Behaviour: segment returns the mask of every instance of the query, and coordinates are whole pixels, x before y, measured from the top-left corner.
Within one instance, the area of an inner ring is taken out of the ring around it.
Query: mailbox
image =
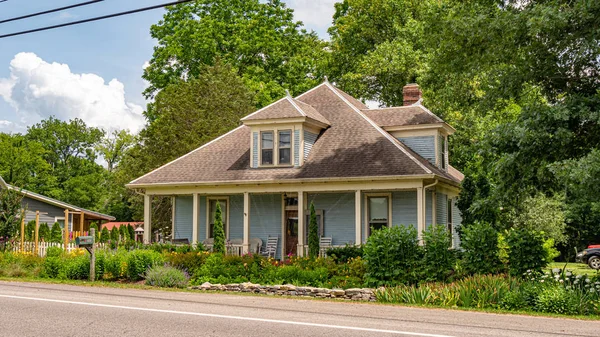
[[[94,242],[94,238],[91,236],[78,236],[75,241],[77,246],[81,248],[88,247],[92,247]]]

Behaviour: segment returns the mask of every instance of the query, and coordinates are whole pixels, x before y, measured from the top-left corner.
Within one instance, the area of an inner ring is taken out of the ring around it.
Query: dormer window
[[[279,165],[291,165],[291,146],[292,130],[284,130],[278,132],[279,160]]]
[[[273,165],[273,131],[262,131],[261,134],[261,165]]]

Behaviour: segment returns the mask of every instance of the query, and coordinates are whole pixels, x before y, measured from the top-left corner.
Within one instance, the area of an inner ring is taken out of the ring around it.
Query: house
[[[69,231],[88,231],[91,222],[101,223],[116,220],[112,216],[89,210],[55,199],[7,184],[0,176],[0,189],[6,188],[17,192],[22,195],[22,207],[25,211],[25,221],[28,222],[36,219],[36,211],[40,212],[39,218],[40,223],[46,223],[51,226],[57,221],[64,229],[65,219],[65,210],[68,210],[69,217],[68,221],[69,227]]]
[[[150,241],[151,201],[152,196],[171,196],[173,201],[172,230],[176,239],[186,238],[195,243],[211,238],[216,204],[220,204],[223,211],[226,238],[242,243],[241,252],[249,252],[251,239],[260,238],[264,244],[269,236],[278,236],[277,257],[293,254],[304,255],[307,249],[308,210],[311,203],[316,207],[321,236],[331,237],[333,246],[364,243],[372,231],[382,227],[413,224],[420,234],[432,223],[447,225],[454,234],[461,221],[456,202],[463,175],[449,164],[448,138],[455,130],[421,104],[421,92],[417,84],[404,86],[404,107],[372,109],[326,81],[316,87],[294,98],[289,95],[241,119],[242,125],[183,156],[131,182],[127,186],[145,195],[145,241]],[[459,239],[454,235],[455,245]]]

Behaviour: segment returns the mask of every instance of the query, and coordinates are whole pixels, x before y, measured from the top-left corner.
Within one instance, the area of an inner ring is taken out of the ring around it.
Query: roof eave
[[[185,182],[154,183],[148,184],[127,184],[126,187],[132,189],[142,189],[160,187],[169,187],[210,186],[221,185],[225,186],[232,185],[264,185],[288,183],[311,183],[334,182],[349,182],[366,181],[404,180],[427,179],[439,179],[451,184],[460,185],[457,182],[437,174],[421,174],[417,175],[403,175],[373,176],[351,177],[332,177],[320,178],[298,179],[263,180],[246,180],[224,181]]]

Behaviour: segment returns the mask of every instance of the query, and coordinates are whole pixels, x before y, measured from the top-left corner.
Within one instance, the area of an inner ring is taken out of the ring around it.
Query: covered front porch
[[[332,247],[364,243],[370,234],[370,230],[395,225],[415,225],[420,235],[426,227],[432,223],[447,224],[457,223],[455,202],[456,190],[434,181],[427,186],[423,180],[394,182],[372,181],[368,183],[328,183],[287,186],[282,184],[245,187],[239,186],[229,186],[181,189],[167,190],[146,191],[145,200],[144,242],[150,242],[151,210],[151,199],[153,195],[171,195],[173,205],[172,224],[172,238],[178,240],[187,239],[191,244],[209,243],[213,235],[214,214],[218,202],[222,208],[225,236],[229,244],[228,251],[233,254],[243,254],[256,251],[257,241],[264,247],[270,237],[277,237],[276,259],[291,255],[305,256],[307,249],[308,225],[310,217],[310,203],[314,204],[320,237],[331,238]]]

